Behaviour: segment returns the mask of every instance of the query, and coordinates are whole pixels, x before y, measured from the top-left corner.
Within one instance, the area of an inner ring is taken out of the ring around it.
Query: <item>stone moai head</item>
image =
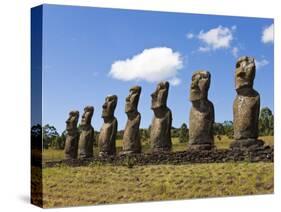
[[[139,86],[135,86],[131,88],[130,91],[129,95],[126,98],[125,112],[128,113],[137,112],[137,110],[139,99],[141,92],[141,87]]]
[[[240,89],[247,88],[253,88],[253,86],[255,75],[256,68],[254,58],[246,56],[243,56],[238,59],[236,63],[235,78],[235,88],[238,92]]]
[[[190,89],[190,101],[192,102],[208,98],[208,92],[210,85],[211,78],[211,74],[207,71],[201,70],[193,73],[192,77],[192,81]]]
[[[69,113],[69,117],[66,121],[66,130],[69,131],[77,129],[77,125],[79,117],[79,112],[77,111],[72,111]]]
[[[105,102],[102,107],[103,109],[102,114],[102,118],[107,118],[114,117],[114,113],[117,103],[117,99],[118,99],[116,95],[110,95],[105,98]]]
[[[161,81],[163,82],[158,83],[156,90],[156,91],[151,94],[152,99],[151,108],[152,110],[160,108],[162,108],[166,107],[167,103],[167,100],[169,88],[169,82],[165,81]]]
[[[94,107],[92,106],[86,106],[84,109],[84,113],[83,113],[80,125],[83,126],[87,126],[91,125],[91,121],[94,111]]]

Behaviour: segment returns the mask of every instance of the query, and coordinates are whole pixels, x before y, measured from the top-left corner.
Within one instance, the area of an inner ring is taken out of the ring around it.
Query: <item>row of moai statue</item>
[[[245,56],[238,59],[235,72],[235,87],[237,95],[234,101],[233,109],[234,123],[234,140],[231,145],[231,148],[247,148],[253,146],[262,146],[264,141],[258,140],[258,122],[260,106],[260,97],[258,92],[253,89],[256,68],[254,58]],[[210,150],[214,148],[214,137],[213,132],[214,116],[214,108],[213,104],[208,98],[208,92],[211,80],[211,74],[207,71],[195,71],[192,76],[192,81],[190,89],[190,100],[192,104],[189,119],[189,139],[188,148],[199,150]],[[172,117],[172,112],[167,106],[167,101],[169,88],[169,84],[166,80],[158,84],[156,90],[151,95],[152,100],[151,105],[154,115],[151,126],[150,135],[150,140],[152,152],[169,152],[172,147],[171,137]],[[94,130],[91,124],[91,120],[94,110],[93,106],[86,106],[80,123],[81,129],[80,134],[77,127],[79,111],[73,111],[69,113],[69,117],[66,122],[67,126],[67,133],[65,147],[65,158],[84,158],[93,157],[93,152]],[[141,153],[141,143],[139,129],[141,119],[141,115],[138,111],[138,104],[141,92],[141,86],[135,86],[130,89],[130,93],[126,99],[125,112],[128,118],[124,132],[123,139],[123,151],[119,154],[130,154]],[[116,155],[116,149],[115,143],[118,123],[114,116],[114,112],[117,104],[117,95],[106,96],[105,102],[102,107],[102,116],[104,123],[101,128],[98,140],[99,152],[99,156]]]

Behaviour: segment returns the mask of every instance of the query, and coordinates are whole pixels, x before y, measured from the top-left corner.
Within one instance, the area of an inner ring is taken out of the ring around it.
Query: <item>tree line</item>
[[[40,142],[43,134],[43,148],[46,149],[50,148],[57,149],[64,149],[64,147],[66,136],[66,130],[59,134],[54,126],[47,124],[42,129],[40,125],[33,126],[31,129],[31,136],[32,146],[36,148],[36,141],[38,147],[38,142]],[[271,110],[267,107],[261,109],[260,113],[259,122],[259,136],[273,136],[274,132],[274,116]],[[214,135],[219,138],[222,136],[226,136],[232,139],[234,134],[233,127],[233,121],[225,121],[222,123],[214,123],[213,128]],[[184,122],[179,129],[172,126],[171,133],[171,138],[179,138],[179,143],[187,143],[189,139],[189,130],[186,124]],[[140,129],[140,134],[141,140],[143,144],[149,144],[150,126],[147,129],[143,128]],[[122,139],[123,137],[124,130],[119,130],[116,137],[118,139]],[[97,146],[97,142],[99,134],[99,132],[95,131],[94,145]],[[80,126],[77,127],[80,129]]]
[[[273,136],[274,134],[274,116],[272,112],[268,107],[263,107],[260,112],[259,123],[259,136]],[[218,135],[218,136],[222,135],[226,135],[228,137],[232,139],[234,134],[233,126],[233,122],[231,121],[225,121],[222,123],[214,123],[213,128],[214,135]]]

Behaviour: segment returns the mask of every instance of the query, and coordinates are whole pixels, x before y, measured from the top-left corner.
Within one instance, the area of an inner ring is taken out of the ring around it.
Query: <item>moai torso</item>
[[[141,145],[139,129],[141,118],[141,116],[137,109],[139,99],[141,91],[141,87],[137,86],[135,86],[130,89],[130,93],[128,97],[126,99],[125,111],[128,117],[128,118],[124,132],[123,139],[123,150],[121,154],[140,153],[141,151]]]
[[[65,158],[68,159],[76,159],[77,157],[78,146],[79,136],[79,132],[78,130],[76,131],[68,132],[66,136],[65,147]]]
[[[170,110],[167,106],[167,100],[169,87],[169,83],[164,81],[158,84],[155,92],[151,94],[152,100],[152,104],[151,108],[154,112],[154,116],[152,122],[150,132],[150,139],[152,150],[153,152],[170,151],[172,146],[171,137],[172,115],[171,111]]]
[[[88,106],[84,108],[84,113],[82,117],[81,124],[80,123],[81,131],[79,141],[79,158],[86,158],[93,157],[93,153],[94,133],[94,129],[91,124],[91,120],[93,115],[94,109],[92,106]]]
[[[172,146],[171,137],[171,136],[172,114],[170,110],[171,109],[165,108],[167,109],[161,113],[163,114],[159,115],[155,115],[153,118],[150,133],[150,138],[152,142],[152,147],[153,151],[170,151]]]
[[[102,156],[115,155],[116,151],[116,137],[118,125],[117,120],[114,116],[114,111],[116,107],[117,101],[117,95],[114,95],[106,97],[105,102],[103,105],[103,109],[102,116],[104,120],[104,123],[101,128],[99,136],[99,155]]]
[[[131,119],[133,120],[128,119],[126,125],[124,132],[123,139],[123,151],[127,151],[131,153],[140,153],[141,151],[141,145],[139,129],[141,118],[140,114],[138,113],[135,118]]]
[[[234,120],[233,124],[234,130],[234,139],[238,140],[242,139],[255,138],[255,140],[258,136],[258,126],[260,106],[260,98],[259,94],[255,91],[252,91],[252,94],[247,96],[245,95],[237,95],[234,102],[233,108]]]
[[[201,106],[196,107],[192,106],[190,113],[189,126],[189,143],[192,144],[208,144],[213,145],[214,143],[213,133],[214,113],[214,108],[212,102],[208,101],[206,101],[204,106],[199,107]]]
[[[191,86],[190,91],[190,101],[192,102],[192,106],[190,111],[189,124],[189,148],[194,149],[210,149],[214,147],[213,129],[214,119],[214,107],[211,101],[208,100],[208,92],[210,84],[211,76],[209,72],[205,71],[198,71],[193,73]]]
[[[79,116],[79,112],[77,111],[72,111],[69,113],[69,117],[66,122],[66,130],[67,132],[66,136],[64,152],[65,152],[65,159],[75,159],[77,158],[78,146],[79,135],[79,131],[77,127],[77,124]]]
[[[115,148],[116,140],[117,126],[117,122],[116,118],[113,118],[113,120],[103,124],[103,125],[100,131],[99,138],[99,142],[100,154],[101,156],[106,155],[114,155],[116,152],[116,146]]]
[[[92,128],[87,129],[89,130],[82,129],[80,134],[79,143],[79,158],[84,158],[93,157],[93,152],[94,134],[94,129]]]

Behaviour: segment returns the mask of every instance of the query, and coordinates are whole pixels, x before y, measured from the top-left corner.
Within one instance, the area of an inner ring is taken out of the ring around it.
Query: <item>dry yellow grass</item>
[[[200,164],[180,165],[176,166],[172,165],[162,165],[136,166],[130,169],[122,166],[102,165],[91,165],[87,167],[68,167],[64,166],[53,168],[47,168],[43,169],[43,199],[44,207],[55,207],[85,205],[95,204],[120,203],[143,201],[180,199],[210,197],[241,195],[258,194],[267,194],[273,192],[273,163],[222,163],[220,164]]]
[[[218,149],[225,149],[229,148],[230,144],[233,140],[234,139],[230,139],[226,136],[220,136],[221,137],[219,140],[219,136],[216,136],[215,137],[215,144]],[[268,145],[272,146],[274,143],[274,137],[272,136],[262,136],[258,138],[264,141],[266,145]]]
[[[166,165],[135,166],[130,169],[124,166],[102,165],[95,164],[85,167],[73,167],[61,166],[53,168],[43,168],[43,197],[44,207],[55,207],[85,205],[95,204],[120,203],[142,201],[165,200],[195,198],[226,196],[256,194],[265,194],[273,192],[273,163],[227,163],[215,164],[210,164]],[[65,158],[62,150],[54,150],[50,149],[43,151],[43,157],[44,161],[57,160]],[[220,149],[228,148],[231,140],[224,136],[219,140],[216,136],[215,141],[216,147]],[[173,141],[173,151],[182,151],[187,149],[187,143],[180,143],[176,137]],[[261,137],[268,145],[273,145],[273,136]],[[122,140],[117,140],[117,151],[121,150],[122,144]],[[143,145],[143,152],[149,151],[149,145]],[[97,148],[95,148],[95,155],[97,155]]]
[[[264,140],[266,144],[271,146],[274,145],[274,137],[272,136],[263,136],[259,138],[263,140]]]

